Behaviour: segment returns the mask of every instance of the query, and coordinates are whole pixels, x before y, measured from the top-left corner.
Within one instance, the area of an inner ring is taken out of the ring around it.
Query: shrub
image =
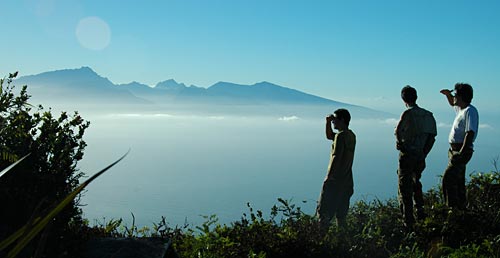
[[[35,212],[47,209],[56,201],[62,199],[75,189],[82,174],[76,167],[78,161],[82,159],[85,146],[83,135],[89,124],[76,111],[72,116],[63,111],[58,117],[54,117],[50,109],[46,111],[39,105],[34,112],[33,107],[28,101],[30,97],[27,93],[27,86],[23,86],[17,95],[12,81],[18,73],[14,73],[0,81],[0,149],[2,156],[0,163],[0,170],[6,167],[16,158],[32,153],[27,159],[14,168],[0,180],[0,204],[2,208],[0,215],[0,240],[4,238],[25,224]],[[74,257],[77,250],[79,236],[78,231],[82,225],[81,211],[77,199],[60,213],[51,223],[40,237],[45,241],[35,241],[39,246],[33,244],[24,251],[28,254],[36,249],[47,257]]]
[[[346,227],[340,228],[333,224],[325,235],[320,234],[316,217],[300,212],[300,207],[278,198],[278,205],[273,207],[266,219],[260,211],[254,211],[249,204],[249,215],[245,214],[239,221],[226,225],[219,225],[215,215],[207,216],[207,220],[202,226],[178,232],[172,236],[175,248],[182,257],[371,257],[500,257],[500,224],[498,220],[500,195],[498,188],[500,174],[495,171],[490,173],[472,175],[467,185],[469,203],[468,210],[464,211],[451,210],[441,203],[440,191],[434,188],[425,193],[426,210],[428,217],[422,221],[418,221],[414,232],[408,232],[404,229],[397,199],[365,201],[359,201],[353,204],[348,215]]]

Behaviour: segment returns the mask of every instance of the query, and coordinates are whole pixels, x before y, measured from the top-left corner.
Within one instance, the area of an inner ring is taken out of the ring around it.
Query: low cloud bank
[[[299,117],[295,116],[283,116],[285,117],[281,117],[277,120],[284,121],[294,121],[299,120]]]

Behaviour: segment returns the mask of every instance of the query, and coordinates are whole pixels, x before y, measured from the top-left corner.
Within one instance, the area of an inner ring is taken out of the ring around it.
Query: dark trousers
[[[420,157],[418,156],[400,152],[399,156],[398,179],[398,196],[400,207],[406,227],[414,224],[415,220],[414,213],[414,206],[416,207],[418,218],[423,218],[424,214],[424,208],[423,210],[424,203],[422,189],[422,185],[420,181],[421,175],[426,166],[424,157]]]
[[[324,229],[328,228],[330,224],[333,217],[336,217],[338,226],[340,224],[344,224],[348,211],[349,206],[350,198],[353,194],[353,186],[343,184],[332,180],[324,180],[323,187],[320,196],[317,209],[317,215],[319,219],[320,226]]]
[[[444,173],[442,181],[442,186],[444,198],[445,202],[449,207],[454,208],[464,209],[466,206],[466,194],[465,181],[466,165],[470,160],[473,153],[473,149],[468,149],[464,150],[461,155],[458,151],[454,151],[450,149],[448,152],[448,156],[449,160],[448,165]]]

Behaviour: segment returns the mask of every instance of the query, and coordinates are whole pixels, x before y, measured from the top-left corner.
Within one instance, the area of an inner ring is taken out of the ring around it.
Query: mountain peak
[[[98,76],[100,77],[93,69],[87,66],[83,66],[79,68],[69,69],[63,69],[45,72],[39,74],[33,75],[29,75],[24,77],[35,76],[43,76],[55,74],[61,75],[62,74],[69,74],[74,75],[79,74],[89,76],[87,75]]]
[[[117,86],[124,87],[146,87],[151,88],[151,87],[147,85],[136,81],[134,81],[124,84],[120,84]]]
[[[170,89],[177,90],[181,89],[186,88],[185,84],[176,82],[174,79],[171,79],[157,83],[155,87],[153,88],[160,89]]]
[[[83,66],[74,70],[78,70],[91,72],[94,72],[93,69],[88,66]]]
[[[246,87],[249,85],[244,85],[232,83],[223,81],[220,81],[216,83],[209,87],[209,89],[213,90],[216,89],[227,88],[242,87]]]
[[[74,85],[78,85],[81,84],[87,87],[105,87],[110,88],[114,87],[114,84],[106,78],[99,75],[94,70],[87,66],[81,66],[83,67],[72,69],[64,69],[46,72],[41,73],[36,75],[30,75],[19,78],[19,82],[23,82],[27,84],[34,84],[57,85],[65,85],[71,87],[78,87]]]
[[[66,69],[56,70],[51,72],[47,72],[43,74],[50,73],[61,73],[78,74],[96,76],[101,77],[91,68],[87,66],[81,66],[83,67],[72,69]]]
[[[264,87],[273,87],[284,88],[286,87],[280,86],[279,85],[269,82],[265,81],[261,81],[263,82],[256,83],[253,85],[251,86]]]

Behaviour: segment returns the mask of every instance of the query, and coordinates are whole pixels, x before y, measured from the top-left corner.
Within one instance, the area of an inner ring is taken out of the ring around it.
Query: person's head
[[[337,129],[344,129],[348,128],[351,118],[351,116],[348,110],[346,109],[338,109],[334,111],[333,115],[334,119],[333,118],[334,128]]]
[[[455,96],[460,97],[464,103],[465,102],[466,104],[470,104],[472,100],[473,96],[473,89],[470,84],[464,83],[456,83],[455,86],[454,90],[455,92]]]
[[[406,104],[413,104],[416,102],[417,98],[417,93],[416,89],[408,85],[407,85],[401,89],[401,97]]]

